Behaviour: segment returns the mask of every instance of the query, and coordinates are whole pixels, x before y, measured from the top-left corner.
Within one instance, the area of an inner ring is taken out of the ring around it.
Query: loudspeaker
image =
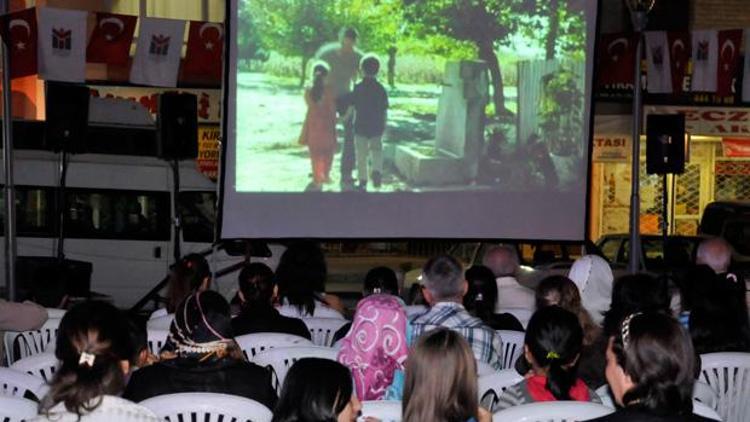
[[[70,153],[83,153],[87,150],[86,146],[90,96],[89,88],[85,86],[53,82],[48,82],[46,86],[46,105],[45,148],[58,152],[64,149]]]
[[[158,130],[157,138],[158,156],[163,159],[196,159],[198,154],[197,125],[197,96],[192,94],[164,93],[159,96]]]
[[[680,174],[684,172],[685,166],[686,145],[685,128],[685,118],[683,114],[666,114],[662,115],[647,115],[647,141],[646,150],[648,174]]]

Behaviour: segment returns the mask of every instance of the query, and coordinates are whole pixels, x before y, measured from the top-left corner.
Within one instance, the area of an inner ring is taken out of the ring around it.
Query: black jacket
[[[139,369],[133,373],[123,394],[123,398],[136,402],[160,395],[187,392],[204,392],[230,394],[248,398],[257,401],[271,409],[275,406],[277,398],[276,392],[271,383],[271,372],[257,365],[244,361],[227,358],[201,363],[183,358],[176,358]]]
[[[707,422],[712,420],[698,415],[680,416],[660,416],[651,414],[643,410],[624,408],[616,411],[616,412],[606,416],[589,420],[589,422],[626,422],[630,421],[647,422]]]
[[[311,335],[309,330],[301,319],[283,316],[274,308],[269,304],[268,306],[256,305],[242,309],[239,315],[232,319],[232,324],[233,334],[236,336],[253,333],[271,332],[276,333],[285,333],[311,339]]]

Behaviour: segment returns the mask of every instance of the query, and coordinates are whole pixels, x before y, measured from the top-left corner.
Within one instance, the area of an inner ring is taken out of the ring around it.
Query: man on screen
[[[362,54],[355,48],[358,37],[356,29],[348,27],[341,30],[338,43],[327,44],[320,48],[316,55],[317,59],[324,61],[330,66],[330,72],[326,81],[333,89],[336,99],[337,111],[343,117],[350,105],[349,95],[357,75]],[[352,176],[355,159],[353,115],[349,115],[343,122],[344,130],[344,139],[341,160],[341,183],[342,189],[351,189],[354,184]]]

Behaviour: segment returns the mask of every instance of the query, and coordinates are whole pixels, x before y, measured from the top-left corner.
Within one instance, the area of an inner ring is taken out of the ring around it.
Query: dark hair
[[[133,354],[130,359],[131,366],[138,366],[140,359],[140,355],[143,350],[148,350],[147,333],[145,326],[143,324],[139,324],[136,318],[132,317],[127,318],[128,329],[133,347]]]
[[[125,317],[111,304],[98,301],[88,301],[75,306],[64,315],[60,323],[56,343],[55,356],[61,363],[51,383],[51,389],[40,405],[40,413],[47,413],[56,403],[63,403],[67,410],[78,415],[92,411],[101,403],[100,397],[104,395],[119,395],[125,387],[125,379],[120,362],[130,360],[134,354],[134,349]],[[92,359],[82,363],[82,354],[91,355]]]
[[[459,333],[443,328],[439,328],[422,335],[408,355],[406,363],[402,410],[404,422],[462,422],[477,417],[478,404],[476,360],[468,343]]]
[[[461,296],[463,285],[463,270],[460,263],[454,257],[447,255],[441,255],[430,259],[424,266],[422,274],[423,278],[423,283],[436,300],[443,300],[457,298]]]
[[[316,294],[325,291],[325,282],[327,275],[327,268],[324,253],[315,242],[304,241],[291,244],[282,255],[276,271],[276,278],[279,288],[280,297],[287,300],[289,304],[296,307],[302,313],[314,315]]]
[[[317,358],[303,358],[293,364],[286,377],[274,413],[272,422],[336,422],[338,414],[342,412],[349,402],[353,392],[351,373],[344,365],[332,360]]]
[[[379,71],[380,67],[380,61],[376,56],[372,55],[367,55],[362,59],[361,64],[361,69],[364,75],[372,77],[372,76],[376,76]]]
[[[345,27],[343,28],[342,28],[339,35],[341,39],[346,38],[348,38],[354,41],[355,41],[359,38],[359,34],[357,30],[355,28],[351,27]]]
[[[625,275],[614,282],[612,293],[612,300],[609,311],[605,313],[603,325],[605,335],[609,337],[619,331],[621,322],[626,316],[638,312],[669,312],[670,300],[666,280],[662,278],[656,278],[646,274]]]
[[[172,267],[169,278],[167,301],[167,309],[169,313],[174,313],[176,308],[186,297],[199,288],[204,280],[211,277],[211,273],[209,265],[205,258],[199,254],[188,254]]]
[[[548,306],[556,305],[576,315],[583,331],[584,335],[584,345],[591,345],[598,339],[601,330],[593,321],[587,310],[583,307],[580,292],[574,282],[567,277],[560,275],[556,275],[545,278],[537,287],[535,296],[537,309],[541,309]]]
[[[498,293],[496,281],[494,274],[489,268],[481,265],[474,265],[465,272],[465,278],[468,283],[468,290],[463,300],[464,307],[471,312],[484,321],[489,321],[493,316]]]
[[[392,269],[384,266],[381,266],[370,269],[365,277],[364,286],[364,295],[367,296],[374,293],[381,293],[395,295],[399,294],[398,282],[396,274]]]
[[[690,339],[677,320],[668,315],[657,312],[640,313],[625,319],[615,334],[612,343],[612,351],[616,357],[617,363],[632,380],[635,385],[625,393],[622,400],[624,405],[637,406],[660,415],[687,415],[692,413],[692,398],[695,375],[695,355]]]
[[[559,400],[570,400],[570,390],[577,378],[577,360],[581,352],[583,341],[583,332],[576,315],[558,306],[549,306],[537,310],[531,318],[528,324],[525,336],[525,343],[537,365],[543,368],[548,368],[546,388]]]
[[[269,305],[273,296],[273,291],[275,284],[273,271],[266,265],[262,263],[251,263],[245,265],[240,272],[238,278],[239,288],[244,298],[244,302],[243,306],[253,306],[253,304],[258,304]]]
[[[313,85],[311,89],[311,95],[314,102],[318,103],[322,98],[324,91],[325,84],[324,81],[329,72],[328,66],[324,63],[317,63],[313,68]]]

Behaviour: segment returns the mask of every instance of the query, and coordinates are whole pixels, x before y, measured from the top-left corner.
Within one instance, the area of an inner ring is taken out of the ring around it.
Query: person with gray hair
[[[414,343],[423,333],[439,327],[448,328],[464,336],[471,346],[477,361],[489,364],[496,369],[501,369],[502,361],[502,347],[501,340],[494,330],[487,326],[478,318],[471,316],[463,306],[463,296],[468,292],[468,284],[464,277],[463,269],[460,263],[451,256],[444,255],[432,258],[425,264],[422,274],[423,295],[430,306],[428,311],[413,317],[411,321],[411,342]]]
[[[496,314],[502,313],[509,308],[517,308],[533,310],[535,305],[535,298],[534,291],[521,285],[518,281],[516,277],[520,268],[518,255],[516,249],[510,245],[499,245],[491,248],[487,251],[483,257],[482,264],[492,270],[496,278],[498,294],[495,309]]]
[[[718,237],[714,237],[702,241],[698,247],[696,257],[696,263],[699,265],[706,265],[712,269],[717,274],[723,274],[728,272],[732,256],[732,246],[725,240]]]

